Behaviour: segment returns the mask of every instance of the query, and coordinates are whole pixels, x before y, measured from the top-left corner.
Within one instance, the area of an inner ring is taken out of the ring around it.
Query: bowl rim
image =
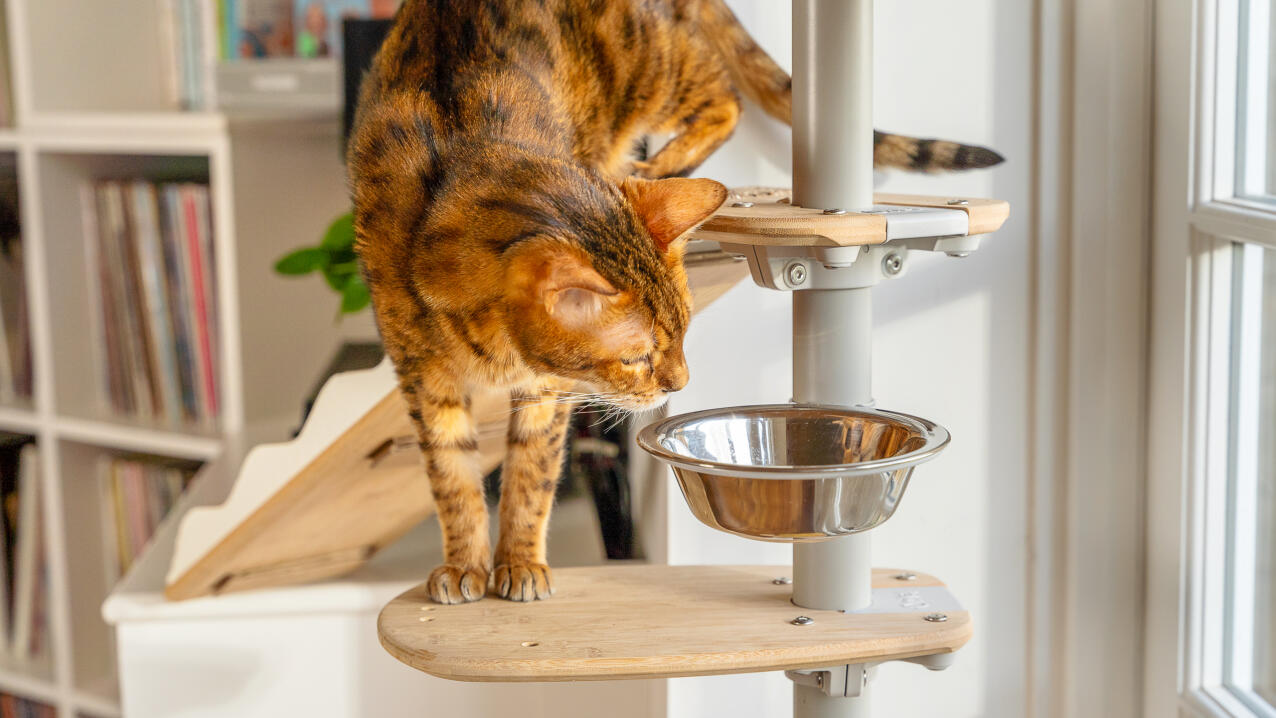
[[[861,406],[792,402],[794,403],[745,405],[696,411],[665,418],[644,427],[635,438],[639,447],[676,468],[725,476],[787,480],[840,477],[873,474],[915,466],[931,459],[948,445],[951,437],[946,428],[926,419],[899,412]],[[765,466],[733,464],[689,457],[669,451],[659,441],[674,426],[710,418],[725,418],[739,414],[796,410],[803,411],[833,412],[845,415],[887,419],[910,426],[925,438],[923,445],[917,449],[890,457],[870,461],[840,464],[802,465],[775,465]]]

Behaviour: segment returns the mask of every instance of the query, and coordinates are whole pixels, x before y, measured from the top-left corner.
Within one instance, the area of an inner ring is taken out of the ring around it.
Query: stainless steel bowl
[[[909,415],[874,409],[806,404],[746,406],[702,411],[671,417],[648,426],[639,433],[638,445],[671,466],[693,514],[708,526],[749,538],[788,542],[813,541],[868,530],[887,520],[895,511],[915,466],[935,456],[950,441],[948,431],[932,422]]]

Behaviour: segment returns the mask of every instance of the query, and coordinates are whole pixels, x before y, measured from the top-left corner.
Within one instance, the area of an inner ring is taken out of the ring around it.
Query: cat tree
[[[912,251],[939,251],[962,257],[978,248],[978,235],[998,229],[1009,213],[1006,202],[872,194],[872,0],[794,0],[793,137],[794,191],[741,190],[696,234],[746,258],[758,285],[793,294],[793,405],[736,407],[672,417],[643,430],[639,445],[672,466],[689,506],[699,519],[712,527],[755,539],[795,542],[792,580],[767,567],[683,566],[592,567],[555,571],[555,598],[532,605],[490,600],[457,606],[434,605],[421,585],[390,602],[379,617],[381,645],[402,662],[437,676],[467,681],[574,681],[784,671],[794,683],[794,714],[799,718],[866,717],[872,666],[899,659],[942,670],[972,634],[970,617],[938,579],[912,571],[871,569],[869,530],[893,514],[914,467],[944,449],[949,434],[928,420],[871,408],[871,291],[874,284],[903,275]]]

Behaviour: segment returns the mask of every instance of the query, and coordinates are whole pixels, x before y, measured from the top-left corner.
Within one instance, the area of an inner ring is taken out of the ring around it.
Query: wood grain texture
[[[171,601],[247,589],[294,584],[339,576],[357,568],[380,549],[435,512],[415,436],[403,398],[391,382],[383,398],[362,416],[354,417],[345,432],[192,563],[190,567],[169,581],[164,594]],[[488,473],[504,460],[510,401],[504,390],[476,391],[472,410],[478,430],[481,470]],[[719,254],[690,261],[686,270],[697,310],[709,305],[748,274],[747,264]],[[254,482],[255,476],[240,474],[236,482]]]
[[[397,597],[379,614],[378,629],[382,646],[399,661],[428,673],[453,680],[520,682],[630,679],[786,670],[954,652],[972,636],[971,618],[966,611],[947,611],[948,621],[935,624],[922,619],[926,612],[861,614],[801,609],[790,603],[791,586],[772,584],[772,578],[787,569],[762,566],[678,566],[610,565],[562,569],[555,572],[556,595],[548,601],[517,603],[490,597],[475,603],[446,606],[430,603],[421,585]],[[874,569],[875,588],[943,585],[936,578],[922,574],[907,583],[894,578],[898,570]],[[801,627],[789,623],[797,615],[811,616],[815,623]]]
[[[414,441],[405,449],[392,450],[394,438],[412,435],[405,405],[397,390],[386,395],[371,411],[358,418],[344,434],[257,509],[175,581],[166,586],[165,597],[174,600],[252,588],[299,583],[343,574],[358,567],[380,548],[393,541],[433,512],[433,505]],[[503,454],[504,424],[497,422],[480,428],[480,448],[487,468],[495,467]],[[490,414],[499,411],[503,397],[491,394],[480,398]]]
[[[791,191],[781,188],[746,187],[733,189],[727,203],[694,233],[695,238],[721,242],[762,246],[857,246],[881,244],[886,241],[886,216],[852,212],[840,215],[825,215],[823,209],[797,207],[790,204]],[[970,218],[969,235],[984,234],[998,230],[1009,216],[1009,203],[1002,200],[893,194],[874,194],[874,204],[919,206],[964,210]],[[948,205],[954,199],[966,199],[967,205]],[[735,206],[752,202],[752,206]]]

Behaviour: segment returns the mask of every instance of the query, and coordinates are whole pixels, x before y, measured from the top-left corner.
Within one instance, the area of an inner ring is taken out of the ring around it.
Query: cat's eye
[[[623,365],[630,366],[643,363],[650,363],[651,359],[651,354],[649,353],[633,358],[623,358],[620,360]]]

